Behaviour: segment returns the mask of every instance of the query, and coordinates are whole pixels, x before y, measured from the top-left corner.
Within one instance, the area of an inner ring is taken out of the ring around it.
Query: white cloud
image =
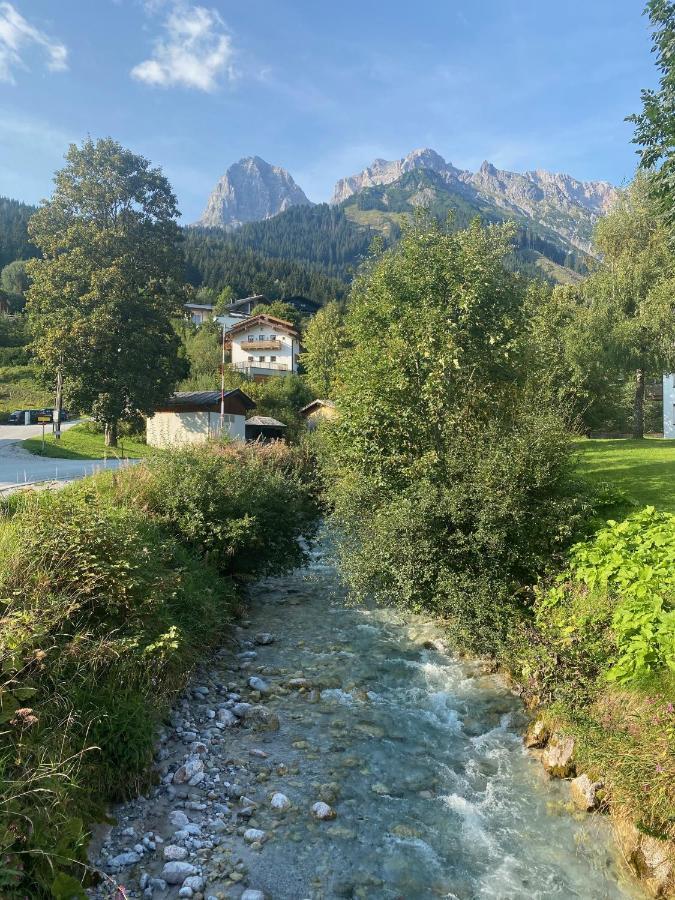
[[[51,38],[26,20],[10,2],[1,2],[0,7],[0,81],[14,83],[13,69],[19,67],[25,68],[21,52],[31,45],[37,45],[46,55],[48,68],[52,71],[62,71],[67,69],[67,58],[68,52],[66,46],[60,42]]]
[[[164,87],[179,85],[208,92],[215,90],[220,75],[224,74],[232,80],[235,76],[232,63],[234,54],[230,36],[226,31],[224,22],[216,10],[180,2],[174,4],[163,25],[164,36],[156,40],[153,55],[130,70],[133,77],[150,85]]]

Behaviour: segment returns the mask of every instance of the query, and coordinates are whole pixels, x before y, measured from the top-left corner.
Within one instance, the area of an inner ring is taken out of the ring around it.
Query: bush
[[[290,453],[206,448],[167,455],[153,464],[94,477],[58,492],[20,495],[5,503],[5,517],[0,529],[0,598],[0,671],[0,896],[75,896],[85,873],[87,824],[102,815],[105,802],[132,794],[147,781],[156,728],[196,663],[221,642],[239,596],[230,574],[251,578],[262,572],[279,571],[303,561],[298,536],[311,528],[312,505],[297,473],[299,458]]]

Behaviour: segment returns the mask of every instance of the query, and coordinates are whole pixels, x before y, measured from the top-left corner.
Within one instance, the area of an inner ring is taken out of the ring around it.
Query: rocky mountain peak
[[[308,198],[285,169],[271,165],[257,156],[243,158],[228,168],[227,172],[221,177],[209,197],[205,210],[197,224],[201,226],[233,228],[245,223],[267,219],[293,206],[310,204]]]
[[[331,203],[339,204],[351,196],[369,187],[391,184],[399,179],[403,175],[416,169],[429,169],[449,177],[459,172],[439,154],[431,148],[418,148],[399,160],[390,161],[378,158],[360,173],[339,180],[336,185]]]

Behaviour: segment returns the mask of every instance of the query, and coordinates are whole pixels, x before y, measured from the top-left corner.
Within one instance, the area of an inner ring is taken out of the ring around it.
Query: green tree
[[[306,373],[307,383],[318,396],[325,399],[330,399],[337,366],[344,345],[343,316],[338,304],[334,302],[326,305],[310,320],[305,330],[303,341],[305,351],[300,357]]]
[[[259,382],[250,381],[241,388],[256,401],[257,406],[254,415],[271,416],[284,423],[287,427],[285,434],[287,440],[294,441],[304,429],[304,421],[299,413],[301,409],[315,398],[314,393],[300,376],[292,374],[269,378]]]
[[[15,260],[4,267],[0,275],[0,287],[9,294],[22,298],[27,290],[29,285],[29,281],[26,269],[27,262],[24,260]]]
[[[300,312],[292,305],[284,302],[283,300],[278,300],[267,304],[260,304],[252,310],[251,315],[269,315],[290,322],[296,330],[300,330],[302,319]]]
[[[668,0],[649,0],[645,9],[653,29],[653,49],[660,74],[658,90],[648,89],[642,91],[642,112],[628,118],[636,125],[633,142],[641,146],[640,156],[642,168],[653,172],[652,189],[671,232],[675,231],[675,3]]]
[[[648,374],[659,376],[675,367],[675,318],[673,304],[675,288],[675,260],[669,247],[667,231],[657,214],[650,192],[650,178],[639,174],[632,184],[622,195],[615,209],[598,223],[594,245],[602,258],[601,266],[584,282],[583,291],[589,305],[589,326],[599,338],[605,364],[610,370],[634,378],[633,433],[635,438],[643,438],[645,385]]]
[[[105,428],[107,444],[115,446],[119,421],[141,414],[149,414],[165,399],[188,368],[179,354],[180,341],[171,320],[181,315],[184,295],[176,200],[163,173],[110,138],[69,146],[65,167],[56,173],[54,194],[33,216],[29,225],[30,237],[43,255],[26,266],[32,282],[27,298],[36,354],[50,375],[63,374],[65,400],[75,408],[88,409]]]
[[[339,414],[321,430],[320,449],[335,518],[344,574],[354,592],[444,614],[474,649],[494,651],[509,627],[517,587],[534,579],[574,518],[574,501],[566,499],[569,463],[568,439],[556,417],[532,403],[526,387],[524,280],[503,268],[515,230],[509,226],[482,227],[477,222],[457,233],[423,221],[404,231],[401,243],[374,262],[355,282],[345,322],[347,346],[340,359],[333,391]]]

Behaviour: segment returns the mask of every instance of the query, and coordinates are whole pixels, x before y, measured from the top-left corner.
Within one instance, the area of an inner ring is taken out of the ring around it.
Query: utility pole
[[[56,440],[60,440],[61,434],[62,393],[63,379],[61,365],[59,365],[56,378],[56,398],[54,414],[54,424],[53,428],[54,432],[54,436]]]
[[[224,405],[225,383],[225,323],[223,323],[222,328],[221,366],[221,387],[220,410],[220,435],[222,439],[224,431]]]

